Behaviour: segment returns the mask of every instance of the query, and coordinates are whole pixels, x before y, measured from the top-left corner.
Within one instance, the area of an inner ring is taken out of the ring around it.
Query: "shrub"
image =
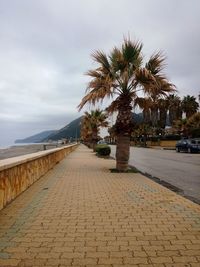
[[[96,149],[97,155],[102,156],[109,156],[111,152],[111,150],[109,146],[105,144],[98,144],[96,147]]]

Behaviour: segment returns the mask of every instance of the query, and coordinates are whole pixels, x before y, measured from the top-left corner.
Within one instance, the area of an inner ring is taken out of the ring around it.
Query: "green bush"
[[[105,144],[98,144],[96,147],[96,151],[97,155],[102,156],[109,156],[111,152],[111,150],[109,146]]]

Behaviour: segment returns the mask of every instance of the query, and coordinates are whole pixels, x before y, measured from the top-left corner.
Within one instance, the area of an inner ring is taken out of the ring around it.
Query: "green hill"
[[[53,141],[60,140],[63,138],[70,139],[75,139],[80,138],[80,133],[81,121],[82,117],[78,117],[80,118],[74,120],[64,127],[54,133],[50,135],[46,138],[43,139],[43,142],[51,140]]]

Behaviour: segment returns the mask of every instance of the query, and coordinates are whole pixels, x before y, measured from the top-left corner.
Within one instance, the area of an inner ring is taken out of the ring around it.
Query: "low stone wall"
[[[177,140],[161,140],[160,142],[160,146],[165,147],[171,147],[175,148],[176,146]]]
[[[61,148],[57,148],[39,152],[17,157],[7,159],[3,160],[0,160],[0,210],[6,206],[10,202],[14,199],[42,176],[55,166],[59,162],[71,152],[79,145],[74,143],[73,145],[69,145]]]

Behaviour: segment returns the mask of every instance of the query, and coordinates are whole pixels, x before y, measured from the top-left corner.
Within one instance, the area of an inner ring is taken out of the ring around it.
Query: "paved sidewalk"
[[[16,266],[20,267],[31,266],[37,267],[42,266],[57,266],[61,267],[68,266],[104,266],[108,267],[133,266],[142,267],[146,266],[165,267],[200,267],[200,206],[189,201],[146,178],[140,174],[122,174],[110,173],[109,169],[115,167],[115,161],[108,159],[99,159],[87,148],[82,145],[71,154],[14,201],[0,212],[0,266]]]

